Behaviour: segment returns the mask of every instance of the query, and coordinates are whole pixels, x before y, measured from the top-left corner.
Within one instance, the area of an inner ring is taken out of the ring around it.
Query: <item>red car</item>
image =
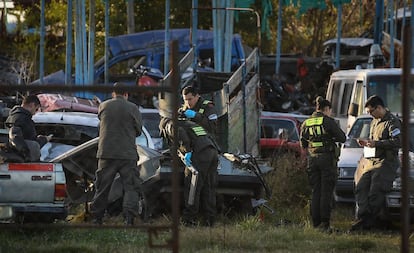
[[[294,152],[297,157],[305,159],[306,155],[305,150],[301,148],[299,140],[300,136],[300,127],[302,122],[310,116],[304,115],[300,115],[288,113],[270,112],[263,111],[261,115],[261,128],[260,135],[261,133],[260,144],[261,156],[265,158],[277,156],[279,154],[289,152]]]

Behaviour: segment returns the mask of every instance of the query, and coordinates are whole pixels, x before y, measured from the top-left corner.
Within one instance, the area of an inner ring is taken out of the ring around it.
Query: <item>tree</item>
[[[299,6],[289,5],[283,6],[283,14],[282,53],[299,53],[309,56],[321,56],[324,41],[336,37],[337,23],[337,10],[332,3],[328,2],[325,9],[310,9],[299,15]],[[47,28],[45,59],[45,70],[47,74],[64,68],[65,50],[66,1],[60,0],[47,0],[46,5],[45,21]],[[29,0],[18,0],[14,2],[26,12],[26,22],[20,27],[26,31],[36,31],[25,35],[22,31],[12,38],[3,38],[2,45],[8,45],[0,49],[0,53],[13,53],[16,59],[22,54],[35,63],[37,63],[40,19],[39,1]],[[355,1],[343,5],[342,24],[342,36],[354,37],[371,30],[375,14],[375,2],[368,0]],[[164,18],[165,0],[135,0],[135,32],[157,29],[164,29],[165,17]],[[240,34],[248,46],[255,47],[258,43],[257,38],[256,17],[249,12],[240,12],[238,20],[235,24],[234,31]],[[127,33],[126,1],[110,1],[110,35],[114,36]],[[185,28],[191,26],[191,1],[172,1],[170,21],[171,28]],[[276,41],[278,0],[271,0],[273,8],[270,18],[270,38],[262,36],[261,52],[265,54],[275,53]],[[96,33],[95,55],[98,59],[103,55],[104,45],[104,1],[96,1]],[[211,10],[199,9],[199,29],[212,29],[212,17]],[[256,0],[251,7],[263,15],[262,0]],[[211,6],[211,0],[199,0],[199,7],[205,7]],[[33,73],[33,77],[37,77],[37,73]],[[34,69],[38,69],[35,65]]]

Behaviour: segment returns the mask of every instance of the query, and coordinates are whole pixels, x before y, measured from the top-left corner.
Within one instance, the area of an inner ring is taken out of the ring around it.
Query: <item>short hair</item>
[[[197,95],[198,93],[197,89],[193,86],[187,86],[183,88],[182,91],[182,95],[186,95],[190,93],[194,94],[192,95]]]
[[[385,107],[384,101],[380,97],[376,95],[371,95],[373,96],[370,96],[367,100],[365,104],[365,108],[367,108],[369,106],[374,108],[375,107],[380,106]]]
[[[325,99],[321,96],[318,96],[316,99],[316,109],[318,110],[322,110],[327,107],[331,108],[331,104],[329,100]]]
[[[40,106],[41,104],[39,98],[38,99],[37,95],[29,95],[25,97],[24,98],[22,102],[23,105],[27,105],[31,103],[32,103],[36,106]]]
[[[123,83],[116,82],[115,84],[114,82],[113,88],[113,92],[117,95],[122,95],[126,93],[127,93],[127,91],[123,89],[127,86]]]

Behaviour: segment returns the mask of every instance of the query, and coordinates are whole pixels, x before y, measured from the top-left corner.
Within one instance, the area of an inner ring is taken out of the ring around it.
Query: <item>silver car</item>
[[[363,148],[357,144],[356,139],[361,138],[369,138],[370,124],[373,118],[369,115],[360,115],[356,120],[352,126],[348,135],[346,142],[342,145],[341,149],[341,153],[338,162],[338,177],[336,186],[334,196],[336,202],[346,202],[351,203],[355,201],[354,192],[354,175],[360,159],[363,153]]]

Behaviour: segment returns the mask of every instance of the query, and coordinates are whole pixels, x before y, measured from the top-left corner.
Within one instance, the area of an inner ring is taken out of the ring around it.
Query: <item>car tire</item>
[[[147,198],[145,195],[145,194],[141,188],[139,192],[138,209],[138,214],[143,222],[148,222],[150,216],[149,211]]]

